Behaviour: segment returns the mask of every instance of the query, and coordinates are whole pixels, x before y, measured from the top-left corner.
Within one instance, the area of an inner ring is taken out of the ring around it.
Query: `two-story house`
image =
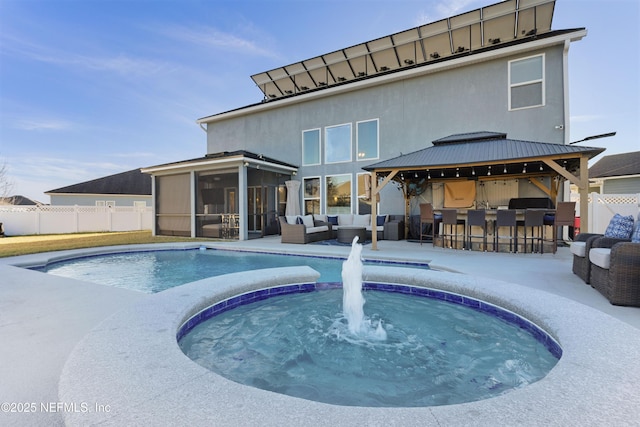
[[[509,0],[264,72],[251,76],[265,97],[252,105],[204,117],[196,122],[207,132],[207,155],[201,158],[146,168],[142,171],[152,174],[156,221],[155,233],[216,237],[214,214],[231,214],[241,240],[255,233],[262,235],[277,233],[277,216],[285,214],[287,181],[295,182],[288,191],[295,191],[303,214],[371,213],[370,172],[364,167],[432,146],[432,141],[455,135],[491,130],[515,139],[569,146],[568,56],[570,44],[587,36],[584,28],[552,30],[555,0]],[[496,198],[542,196],[540,183],[504,175],[505,192]],[[376,212],[404,214],[405,196],[393,185],[381,189]],[[438,178],[425,169],[411,173],[434,180]],[[527,170],[526,159],[518,165],[520,175]],[[551,188],[552,176],[543,177]],[[540,171],[553,169],[540,163]]]

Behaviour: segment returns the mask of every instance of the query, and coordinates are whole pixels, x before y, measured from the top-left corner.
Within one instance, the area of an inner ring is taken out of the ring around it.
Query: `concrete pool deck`
[[[65,364],[78,344],[105,319],[115,320],[114,313],[125,313],[135,305],[143,307],[152,296],[28,271],[11,265],[38,263],[51,255],[40,254],[30,256],[0,259],[0,338],[3,344],[0,348],[0,401],[12,403],[35,403],[38,409],[31,413],[0,413],[0,425],[61,425],[70,408],[58,408],[58,383]],[[640,308],[611,306],[600,294],[571,273],[571,256],[567,248],[560,248],[557,254],[500,254],[447,250],[405,241],[395,242],[381,241],[378,251],[371,251],[366,245],[363,251],[364,258],[400,259],[407,261],[428,261],[435,268],[457,271],[478,279],[492,279],[515,284],[537,291],[541,290],[553,295],[534,292],[530,293],[552,300],[561,308],[565,300],[551,295],[561,296],[578,303],[565,304],[580,311],[594,309],[593,319],[598,324],[592,325],[588,320],[573,327],[584,330],[576,339],[588,340],[593,329],[595,344],[601,340],[603,324],[611,328],[611,335],[622,339],[622,347],[608,349],[607,360],[620,363],[620,373],[625,373],[624,381],[637,384],[640,377],[637,366],[629,366],[630,355],[636,360],[640,351]],[[583,372],[573,380],[576,386],[591,388],[590,396],[606,390],[619,392],[619,396],[605,396],[607,404],[584,397],[581,402],[564,401],[567,412],[562,418],[550,419],[545,414],[547,404],[530,408],[530,424],[567,424],[573,412],[584,426],[587,419],[591,425],[609,424],[614,410],[618,422],[626,420],[630,425],[640,418],[640,399],[637,385],[633,391],[619,383],[623,377],[613,376],[605,389],[595,381],[591,372]],[[333,256],[346,256],[350,248],[315,245],[282,245],[277,237],[244,242],[214,243],[210,246],[273,252],[299,252]],[[447,418],[440,407],[430,413],[440,414],[424,421],[425,424],[458,425],[456,418]],[[92,371],[82,372],[86,387],[101,388],[92,382]],[[215,419],[221,425],[241,425],[237,419]],[[313,419],[313,413],[305,413],[296,420],[308,422]],[[384,423],[385,417],[367,418],[366,423]],[[186,404],[181,409],[186,413],[199,410]],[[176,414],[168,423],[179,422],[181,414]],[[570,318],[575,311],[571,309],[561,315]],[[152,425],[152,419],[140,419],[142,424]],[[620,400],[620,411],[615,411],[615,399]],[[259,420],[254,412],[246,421]],[[250,407],[260,407],[259,403],[253,402]],[[89,402],[106,405],[110,402]],[[481,405],[491,405],[490,399]]]

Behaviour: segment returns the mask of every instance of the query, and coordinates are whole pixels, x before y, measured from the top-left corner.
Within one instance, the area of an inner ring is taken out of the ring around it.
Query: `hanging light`
[[[456,168],[456,177],[459,177],[459,168]]]
[[[442,177],[446,176],[444,174],[444,170],[442,170],[441,173],[441,177]]]
[[[506,164],[504,166],[503,173],[506,174],[507,173],[507,169]]]
[[[417,180],[418,176],[417,172],[416,171],[414,174],[414,178],[416,178]]]
[[[522,174],[523,172],[523,174],[526,173],[526,169],[527,163],[524,163]]]
[[[541,171],[543,171],[543,166],[541,162],[539,169]]]
[[[488,169],[487,176],[491,176],[491,166],[488,166]]]
[[[474,177],[475,175],[475,170],[472,166],[472,171],[471,172]]]
[[[428,169],[427,171],[427,178],[430,179],[431,179],[430,171]]]

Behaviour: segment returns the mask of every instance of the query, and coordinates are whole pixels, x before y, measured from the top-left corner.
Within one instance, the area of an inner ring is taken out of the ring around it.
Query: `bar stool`
[[[442,222],[443,228],[441,236],[442,238],[442,244],[444,249],[447,236],[449,239],[449,248],[453,247],[457,249],[458,233],[457,231],[458,225],[462,225],[464,231],[465,221],[457,218],[457,209],[442,209]],[[451,244],[455,242],[453,246]]]
[[[540,253],[544,253],[544,220],[545,210],[541,209],[528,209],[525,211],[524,228],[524,252],[527,253],[527,239],[531,240],[531,252],[534,252],[534,244],[536,241],[539,245]],[[531,236],[529,237],[527,232],[530,228],[531,232]]]
[[[482,238],[483,246],[483,251],[487,251],[487,229],[486,212],[483,208],[478,210],[470,210],[467,212],[466,235],[466,239],[467,249],[472,250],[472,238]],[[473,234],[473,227],[478,227],[482,230],[480,234]]]
[[[509,252],[517,252],[517,233],[516,210],[512,209],[500,209],[496,211],[496,219],[494,225],[494,244],[496,252],[500,252],[499,249],[500,240],[509,240]],[[500,228],[508,227],[509,231],[509,235],[500,235]]]
[[[435,245],[435,238],[434,240],[435,232],[435,217],[433,212],[433,208],[431,203],[420,203],[420,228],[419,232],[420,236],[420,244],[422,245],[423,236],[430,236],[432,240],[432,245]],[[425,234],[423,231],[423,224],[431,224],[431,234]]]
[[[556,211],[552,221],[550,225],[554,226],[553,227],[553,253],[557,253],[558,233],[558,227],[562,227],[566,226],[573,227],[575,224],[575,206],[576,202],[558,202]],[[547,222],[544,223],[547,225]]]

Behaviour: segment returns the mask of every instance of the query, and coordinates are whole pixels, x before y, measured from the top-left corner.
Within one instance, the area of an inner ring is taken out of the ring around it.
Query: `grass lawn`
[[[157,243],[203,240],[209,241],[212,239],[194,239],[186,237],[152,236],[150,231],[135,231],[130,232],[85,233],[71,234],[42,235],[22,236],[12,236],[0,238],[0,257],[5,257],[30,254],[44,252],[75,249],[100,246]]]

